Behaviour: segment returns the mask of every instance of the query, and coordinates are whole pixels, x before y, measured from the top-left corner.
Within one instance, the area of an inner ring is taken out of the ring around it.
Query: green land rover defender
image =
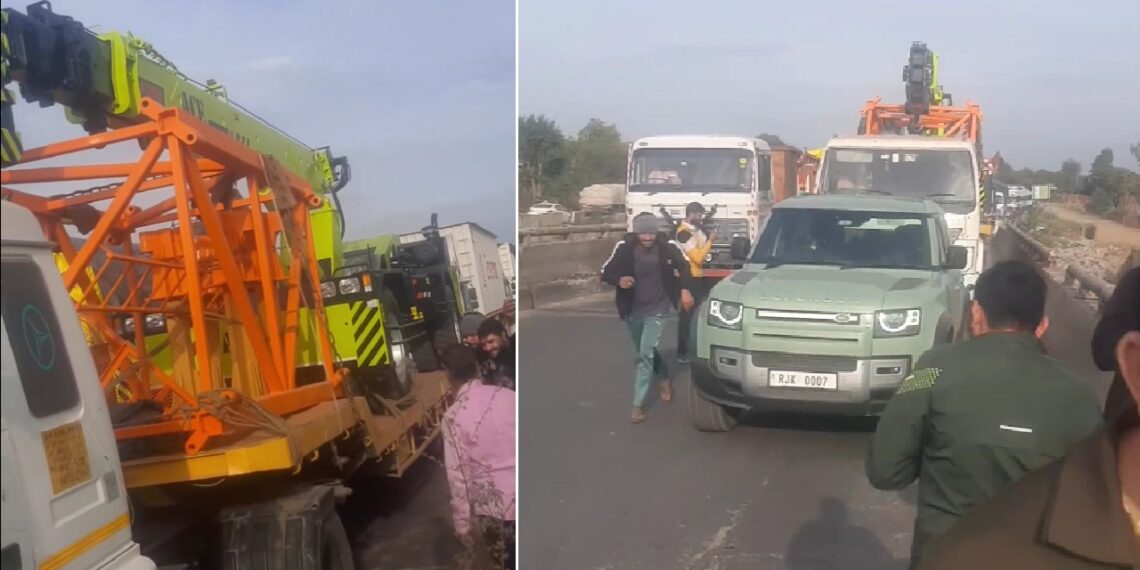
[[[751,410],[873,415],[880,413],[920,355],[936,344],[952,342],[966,334],[968,295],[962,277],[967,251],[953,244],[940,207],[931,201],[867,195],[804,195],[778,203],[765,223],[754,249],[741,237],[733,245],[733,255],[743,259],[746,265],[713,288],[694,323],[697,352],[693,362],[689,412],[696,429],[724,432],[734,427],[742,412]]]

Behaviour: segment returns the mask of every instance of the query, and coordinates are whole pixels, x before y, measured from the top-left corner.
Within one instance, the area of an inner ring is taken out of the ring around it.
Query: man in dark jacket
[[[639,423],[645,420],[643,408],[646,395],[656,373],[664,377],[660,387],[661,400],[668,402],[672,400],[672,389],[668,374],[657,352],[664,320],[670,311],[678,307],[687,310],[692,309],[691,276],[688,260],[678,243],[667,234],[660,231],[661,223],[653,214],[643,213],[633,219],[633,231],[617,244],[602,269],[602,280],[616,287],[616,301],[619,317],[628,324],[637,355],[635,378],[635,389],[631,421]]]
[[[1110,387],[1105,407],[1105,418],[1111,418],[1119,416],[1118,406],[1128,406],[1131,400],[1120,372],[1117,368],[1116,347],[1117,341],[1129,330],[1134,316],[1140,312],[1140,265],[1125,273],[1119,281],[1113,295],[1106,304],[1093,334],[1092,345],[1092,357],[1098,368],[1105,371],[1115,371],[1114,379]]]
[[[1008,261],[995,264],[978,278],[971,310],[972,339],[966,342],[936,347],[921,356],[912,373],[904,380],[881,417],[869,449],[865,471],[872,485],[883,490],[902,490],[919,479],[919,502],[912,546],[912,565],[920,555],[927,540],[948,530],[961,517],[1028,473],[1063,456],[1071,446],[1101,426],[1101,411],[1091,388],[1042,352],[1038,341],[1049,325],[1044,313],[1047,284],[1034,268],[1019,262]]]
[[[919,566],[920,570],[944,570],[996,568],[1069,569],[1140,568],[1140,479],[1140,291],[1140,270],[1134,269],[1117,286],[1094,335],[1093,353],[1101,365],[1105,354],[1111,354],[1117,379],[1106,403],[1108,425],[1074,447],[1064,459],[1027,475],[993,500],[970,512],[949,532],[931,541]]]

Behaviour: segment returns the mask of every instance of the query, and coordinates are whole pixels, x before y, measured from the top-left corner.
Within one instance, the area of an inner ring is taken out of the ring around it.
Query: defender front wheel
[[[690,378],[688,394],[688,410],[690,418],[695,428],[700,431],[715,432],[728,432],[735,428],[738,422],[740,411],[727,408],[721,405],[707,400],[696,387],[694,381]]]

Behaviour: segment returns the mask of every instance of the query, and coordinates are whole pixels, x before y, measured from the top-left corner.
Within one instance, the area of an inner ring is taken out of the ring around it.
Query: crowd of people
[[[448,409],[443,422],[444,458],[450,492],[454,528],[458,538],[470,552],[481,553],[494,567],[508,569],[515,568],[515,487],[516,457],[515,434],[515,309],[513,300],[509,299],[497,314],[489,317],[475,311],[464,315],[458,325],[462,342],[448,347],[441,353],[441,362],[455,393],[455,403]]]

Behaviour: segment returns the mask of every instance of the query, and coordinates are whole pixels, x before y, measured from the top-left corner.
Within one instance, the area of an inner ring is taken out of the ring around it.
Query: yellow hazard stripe
[[[39,570],[53,570],[62,568],[119,532],[129,527],[129,514],[123,514],[102,527],[90,533],[78,541],[52,555],[39,563]]]
[[[13,132],[4,128],[0,134],[2,141],[0,141],[0,153],[2,156],[3,164],[17,163],[22,155],[22,151],[19,136]]]
[[[369,367],[378,366],[387,362],[387,347],[380,309],[375,307],[369,307],[366,302],[352,303],[350,310],[357,350],[357,367]]]

